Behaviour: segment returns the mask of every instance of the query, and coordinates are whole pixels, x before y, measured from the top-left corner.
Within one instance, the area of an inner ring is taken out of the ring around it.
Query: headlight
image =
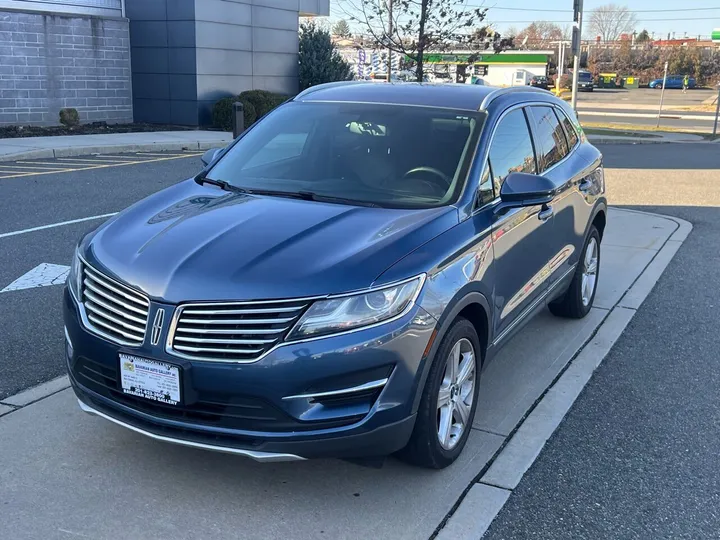
[[[76,300],[80,301],[81,299],[80,291],[81,287],[81,264],[79,256],[79,249],[77,246],[73,257],[69,274],[67,280],[67,285]]]
[[[387,320],[403,313],[417,297],[423,285],[426,276],[422,275],[409,281],[396,285],[361,294],[330,298],[315,302],[301,318],[290,333],[287,339],[291,340],[337,333],[366,326]]]

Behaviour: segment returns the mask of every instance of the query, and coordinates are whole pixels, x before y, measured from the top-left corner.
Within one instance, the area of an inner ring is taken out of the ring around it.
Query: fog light
[[[64,328],[65,337],[66,345],[66,354],[68,359],[72,359],[74,354],[74,349],[70,338],[68,333],[67,328]]]

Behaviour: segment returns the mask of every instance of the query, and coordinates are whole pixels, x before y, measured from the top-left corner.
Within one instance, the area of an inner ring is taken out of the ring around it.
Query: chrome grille
[[[87,326],[98,334],[120,344],[135,346],[141,345],[144,340],[147,323],[149,307],[149,300],[142,294],[105,276],[86,264],[82,264],[82,300],[85,311]]]
[[[194,304],[182,306],[178,309],[171,333],[171,352],[186,358],[205,360],[215,360],[237,362],[253,362],[280,341],[310,303],[308,300],[275,301],[221,304]]]

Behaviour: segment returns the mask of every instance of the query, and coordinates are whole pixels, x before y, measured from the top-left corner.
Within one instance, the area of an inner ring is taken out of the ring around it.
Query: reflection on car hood
[[[419,210],[399,210],[341,205],[273,197],[261,197],[221,191],[213,186],[200,186],[189,180],[149,197],[126,210],[102,226],[83,243],[82,250],[87,261],[113,277],[142,289],[153,298],[174,303],[193,300],[245,300],[310,296],[351,291],[368,287],[388,267],[421,245],[457,223],[457,213],[454,207]]]

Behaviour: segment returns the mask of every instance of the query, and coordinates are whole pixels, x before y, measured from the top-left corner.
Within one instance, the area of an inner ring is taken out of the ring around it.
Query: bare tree
[[[341,7],[352,21],[362,25],[375,43],[378,48],[387,49],[409,58],[416,65],[416,80],[422,83],[424,72],[424,58],[426,53],[435,50],[442,50],[452,46],[467,45],[473,42],[477,33],[471,31],[485,19],[487,9],[467,6],[464,0],[392,0],[392,13],[386,0],[344,0]]]
[[[552,42],[565,39],[563,28],[556,24],[550,22],[538,21],[532,23],[515,35],[515,39],[516,43],[522,43],[527,37],[526,45],[528,49],[546,49],[552,46]]]
[[[627,6],[619,6],[615,4],[608,4],[596,8],[591,14],[589,22],[589,28],[590,32],[599,37],[605,42],[616,41],[624,34],[632,33],[637,24],[637,19],[634,13],[629,10]]]

